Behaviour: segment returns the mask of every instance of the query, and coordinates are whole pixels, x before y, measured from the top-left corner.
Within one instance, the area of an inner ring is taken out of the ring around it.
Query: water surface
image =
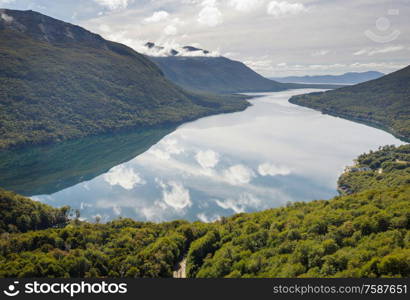
[[[331,116],[306,108],[290,104],[287,100],[293,95],[309,92],[309,89],[276,93],[264,93],[262,97],[251,100],[253,105],[244,112],[211,116],[184,125],[162,139],[142,154],[127,162],[114,166],[108,171],[90,180],[82,182],[48,195],[36,195],[35,199],[54,206],[68,205],[80,209],[82,217],[91,220],[99,214],[104,221],[121,216],[144,220],[159,221],[181,219],[211,221],[223,216],[281,206],[290,201],[308,201],[316,199],[328,199],[336,195],[336,182],[344,167],[351,164],[353,159],[362,153],[386,144],[403,144],[400,140],[381,130]],[[96,161],[101,163],[105,160],[100,156]]]

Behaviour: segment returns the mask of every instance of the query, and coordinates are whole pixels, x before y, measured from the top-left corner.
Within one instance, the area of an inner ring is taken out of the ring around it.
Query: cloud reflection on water
[[[289,201],[306,201],[329,198],[336,195],[336,181],[342,170],[359,154],[386,144],[402,144],[399,140],[380,130],[330,116],[288,103],[288,98],[292,95],[307,92],[300,90],[266,94],[262,97],[251,100],[254,105],[243,112],[213,116],[185,124],[153,146],[148,151],[128,162],[112,168],[109,172],[86,183],[82,183],[49,196],[39,196],[35,198],[56,206],[68,204],[75,208],[82,208],[82,216],[90,218],[98,214],[108,219],[123,216],[142,220],[161,221],[181,218],[209,222],[233,213],[259,210],[283,205]]]

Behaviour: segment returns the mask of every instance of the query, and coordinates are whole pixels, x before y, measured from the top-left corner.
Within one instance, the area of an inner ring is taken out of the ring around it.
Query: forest
[[[348,119],[386,130],[402,140],[410,141],[410,66],[377,79],[359,84],[325,92],[319,92],[303,95],[294,96],[289,101],[292,103],[319,110],[324,113]]]
[[[148,59],[127,46],[109,41],[80,27],[63,22],[32,11],[5,10],[13,18],[13,22],[9,23],[0,18],[0,149],[12,149],[76,139],[83,137],[130,130],[163,127],[174,127],[179,124],[212,114],[239,111],[249,106],[245,96],[237,95],[218,95],[188,92],[168,81],[158,67]]]
[[[141,222],[122,218],[103,224],[97,218],[94,223],[82,221],[78,212],[67,207],[56,209],[4,190],[0,191],[0,277],[171,277],[175,266],[185,257],[187,261],[187,277],[211,278],[236,277],[404,277],[410,277],[410,204],[409,164],[410,144],[398,147],[386,146],[376,151],[360,155],[356,160],[357,166],[369,166],[372,171],[350,172],[342,175],[344,184],[350,184],[351,192],[328,200],[290,203],[284,207],[276,208],[254,213],[244,213],[222,218],[212,223],[177,221],[162,223]]]

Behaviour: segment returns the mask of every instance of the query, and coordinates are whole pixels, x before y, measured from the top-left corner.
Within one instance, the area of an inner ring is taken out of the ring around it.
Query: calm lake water
[[[15,161],[27,161],[21,169],[15,167],[12,176],[4,176],[3,181],[15,182],[12,178],[24,178],[13,189],[29,195],[36,194],[33,199],[55,206],[69,205],[80,210],[82,217],[92,221],[99,214],[104,221],[121,216],[142,220],[159,221],[181,219],[209,221],[235,213],[255,211],[284,205],[289,201],[310,201],[316,199],[328,199],[336,195],[336,181],[346,165],[352,164],[352,160],[360,154],[387,144],[404,144],[389,134],[377,129],[331,116],[323,115],[319,112],[291,104],[287,101],[292,95],[306,93],[312,90],[298,90],[275,93],[263,93],[261,97],[250,100],[253,105],[244,112],[212,116],[185,124],[169,134],[172,130],[158,130],[149,134],[137,133],[124,135],[119,138],[94,141],[50,150],[44,149],[33,154],[21,154],[24,158],[14,157]],[[38,154],[43,162],[27,171],[27,166],[39,161]],[[35,172],[39,167],[47,170]],[[25,169],[24,176],[20,174]]]

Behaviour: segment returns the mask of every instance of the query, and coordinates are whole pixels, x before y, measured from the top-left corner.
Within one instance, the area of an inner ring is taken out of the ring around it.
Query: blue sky
[[[410,0],[277,0],[136,0],[0,0],[0,7],[13,9],[34,10],[59,19],[82,26],[109,39],[124,43],[140,52],[144,51],[143,44],[148,41],[153,41],[168,47],[191,45],[202,47],[233,59],[241,60],[264,76],[276,76],[314,74],[337,74],[349,71],[378,70],[384,72],[391,72],[409,64],[410,59]]]

